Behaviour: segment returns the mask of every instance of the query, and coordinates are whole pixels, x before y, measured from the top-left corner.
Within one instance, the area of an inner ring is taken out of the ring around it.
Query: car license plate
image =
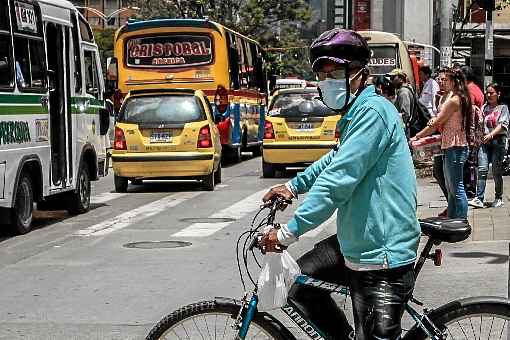
[[[313,123],[299,123],[296,128],[298,129],[296,130],[307,131],[313,130]]]
[[[167,143],[171,142],[171,139],[170,132],[166,131],[156,131],[151,133],[150,142],[153,143]]]

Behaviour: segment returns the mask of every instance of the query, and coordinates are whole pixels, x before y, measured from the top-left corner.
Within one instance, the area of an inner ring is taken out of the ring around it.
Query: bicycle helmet
[[[319,70],[323,62],[328,60],[340,64],[347,64],[351,67],[363,67],[368,64],[371,54],[370,50],[366,41],[362,36],[354,31],[336,28],[323,33],[316,39],[312,43],[310,47],[310,61],[313,71]]]

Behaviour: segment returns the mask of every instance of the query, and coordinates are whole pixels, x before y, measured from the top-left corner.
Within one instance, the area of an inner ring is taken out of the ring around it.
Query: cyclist
[[[319,81],[318,85],[322,101],[330,108],[345,113],[338,126],[341,135],[339,145],[284,185],[272,187],[262,200],[267,201],[279,195],[288,199],[297,198],[298,194],[309,192],[286,226],[269,231],[259,243],[267,251],[278,251],[279,245],[288,246],[298,240],[301,235],[325,222],[337,209],[337,234],[323,240],[297,261],[303,273],[318,279],[346,285],[350,288],[355,325],[356,339],[397,339],[401,333],[401,319],[405,304],[410,297],[414,287],[413,266],[416,258],[420,229],[416,214],[416,179],[412,160],[399,114],[391,103],[375,92],[375,87],[366,84],[369,73],[367,67],[371,53],[365,40],[354,31],[335,29],[323,33],[313,42],[310,49],[310,61]],[[321,329],[325,330],[335,339],[347,338],[352,335],[342,333],[341,321],[346,322],[345,317],[330,295],[314,288],[296,286],[289,292],[310,319]]]

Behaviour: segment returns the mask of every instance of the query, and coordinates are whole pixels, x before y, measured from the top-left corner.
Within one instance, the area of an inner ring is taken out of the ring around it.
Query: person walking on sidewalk
[[[444,173],[443,166],[444,161],[443,152],[442,152],[433,156],[433,176],[440,188],[445,198],[448,199],[448,194],[446,186]],[[446,79],[446,72],[443,68],[438,72],[437,81],[440,90],[436,94],[435,102],[435,106],[438,112],[440,112],[442,106],[449,97],[450,93],[448,90],[447,92],[445,87]],[[440,217],[447,217],[447,208],[437,215]]]
[[[430,135],[438,130],[441,132],[441,147],[444,153],[444,160],[443,167],[448,195],[448,218],[467,218],[468,204],[463,181],[463,168],[468,155],[468,144],[467,135],[471,122],[471,100],[465,82],[465,78],[460,70],[454,70],[450,69],[446,73],[445,89],[450,92],[449,97],[442,106],[439,115],[429,121],[428,126],[418,133],[411,140],[411,142]]]
[[[489,164],[492,163],[492,169],[495,185],[495,199],[491,207],[499,207],[504,204],[503,197],[503,162],[505,151],[509,121],[509,111],[507,106],[498,102],[502,94],[498,85],[492,83],[487,86],[486,93],[487,103],[483,106],[484,124],[484,130],[485,134],[478,155],[478,177],[476,197],[468,203],[475,208],[483,208],[487,176],[489,168]]]
[[[440,91],[439,86],[435,79],[431,78],[432,72],[429,66],[422,66],[419,71],[420,77],[423,83],[423,89],[421,92],[419,100],[422,104],[426,106],[431,116],[434,117],[437,115],[437,109],[435,104],[435,100],[436,94]]]
[[[401,117],[404,124],[405,128],[406,137],[409,139],[411,133],[409,124],[412,116],[412,112],[414,105],[414,94],[408,83],[407,74],[401,69],[396,68],[391,71],[388,75],[390,78],[391,83],[392,83],[396,90],[396,95],[395,106]]]
[[[483,93],[479,86],[474,82],[475,80],[474,72],[470,66],[465,65],[460,68],[466,79],[467,88],[471,98],[472,105],[475,105],[481,109],[484,103],[485,98]]]

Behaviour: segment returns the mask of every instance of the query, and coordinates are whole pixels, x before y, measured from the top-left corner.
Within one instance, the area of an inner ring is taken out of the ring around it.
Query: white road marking
[[[331,217],[319,226],[316,228],[302,235],[301,237],[310,238],[314,238],[318,236],[323,230],[330,229],[331,225],[333,224],[335,228],[334,228],[336,231],[336,219],[337,215],[335,211]]]
[[[195,197],[201,194],[203,192],[186,192],[182,193],[178,193],[171,195],[129,211],[105,221],[78,231],[74,235],[83,236],[102,236],[129,226],[149,217],[156,215],[168,209]]]
[[[91,197],[90,202],[93,204],[101,204],[121,197],[127,195],[126,193],[117,193],[105,192]]]
[[[244,199],[208,217],[213,218],[226,218],[239,219],[247,214],[256,210],[261,206],[262,198],[267,191],[267,188],[251,195]],[[216,223],[195,223],[180,231],[172,235],[174,237],[206,237],[211,235],[231,224],[232,222],[218,222]]]

